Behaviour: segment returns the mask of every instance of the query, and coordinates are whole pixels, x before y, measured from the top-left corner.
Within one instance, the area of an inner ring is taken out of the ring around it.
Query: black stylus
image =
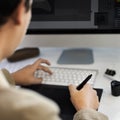
[[[87,82],[91,79],[92,75],[91,73],[90,75],[88,75],[86,79],[79,85],[78,85],[76,89],[78,90],[82,89]]]

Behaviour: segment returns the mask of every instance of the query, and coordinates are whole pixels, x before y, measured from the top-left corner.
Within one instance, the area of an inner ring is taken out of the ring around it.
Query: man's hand
[[[96,109],[94,110],[98,109],[99,103],[97,94],[95,90],[93,90],[93,88],[88,84],[84,86],[81,90],[77,90],[76,87],[77,86],[70,85],[69,88],[71,98],[71,102],[72,102],[76,110],[78,111],[82,109]]]
[[[42,79],[43,78],[35,78],[34,74],[36,70],[42,70],[50,74],[52,74],[52,73],[49,68],[42,65],[40,64],[42,63],[46,63],[44,64],[50,65],[50,62],[47,60],[43,59],[39,59],[31,65],[29,65],[13,73],[12,72],[12,76],[14,79],[16,84],[20,85],[24,85],[37,84],[41,83]]]

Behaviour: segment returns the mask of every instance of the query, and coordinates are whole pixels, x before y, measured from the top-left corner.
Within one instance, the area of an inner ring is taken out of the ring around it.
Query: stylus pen
[[[82,89],[87,82],[91,79],[92,75],[91,73],[90,75],[88,75],[86,79],[79,85],[77,86],[77,90],[78,90]]]

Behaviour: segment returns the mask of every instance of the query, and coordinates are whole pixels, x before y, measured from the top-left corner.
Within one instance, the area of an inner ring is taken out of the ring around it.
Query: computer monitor
[[[34,0],[33,4],[32,15],[32,20],[29,27],[26,38],[24,39],[29,39],[27,42],[29,41],[29,44],[33,39],[32,45],[36,43],[36,45],[45,46],[56,47],[74,47],[83,48],[81,49],[73,49],[69,52],[68,50],[63,53],[58,61],[59,64],[78,64],[80,63],[85,64],[89,64],[94,62],[93,52],[89,49],[82,49],[85,48],[101,46],[103,47],[106,46],[114,47],[120,46],[119,44],[118,46],[118,41],[120,41],[120,36],[114,33],[120,33],[120,0]],[[69,58],[71,57],[75,59],[75,60]],[[81,60],[80,62],[81,58],[83,58],[82,61]],[[74,58],[77,57],[79,58]]]

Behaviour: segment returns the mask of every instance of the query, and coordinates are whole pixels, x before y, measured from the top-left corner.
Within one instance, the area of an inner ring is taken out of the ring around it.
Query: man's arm
[[[26,66],[11,74],[15,81],[15,84],[20,85],[27,85],[36,84],[40,84],[42,82],[42,78],[36,78],[34,75],[35,71],[37,70],[41,70],[50,74],[51,75],[52,74],[51,70],[46,66],[40,64],[43,64],[50,65],[50,62],[48,60],[42,59],[41,58],[37,60],[32,64],[30,64]]]
[[[108,120],[108,118],[103,114],[97,111],[95,110],[97,110],[99,106],[99,102],[97,94],[95,90],[88,84],[84,86],[81,90],[77,90],[76,87],[77,86],[70,85],[69,88],[71,99],[71,101],[77,111],[78,112],[74,115],[74,119],[72,120]]]

